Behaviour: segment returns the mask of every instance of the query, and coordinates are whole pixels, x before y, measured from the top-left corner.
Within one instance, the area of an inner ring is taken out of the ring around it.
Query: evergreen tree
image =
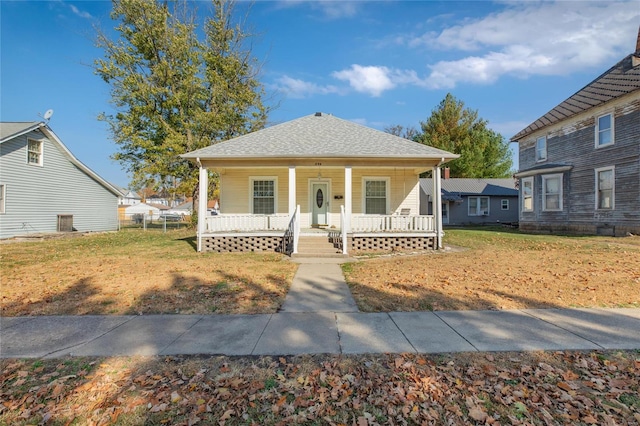
[[[447,163],[451,170],[451,177],[462,178],[502,178],[509,177],[512,165],[511,152],[508,144],[500,134],[488,128],[488,122],[478,117],[478,112],[464,107],[464,103],[448,93],[445,98],[432,112],[431,116],[425,121],[420,123],[422,132],[414,139],[421,143],[461,155],[460,158]]]

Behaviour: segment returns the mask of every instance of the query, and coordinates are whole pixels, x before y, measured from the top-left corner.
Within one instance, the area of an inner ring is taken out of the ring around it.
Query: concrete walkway
[[[0,317],[0,358],[45,358],[69,356],[165,355],[196,354],[251,355],[401,353],[405,352],[428,353],[483,351],[578,350],[609,349],[640,349],[640,309],[547,309],[496,311],[459,311],[362,313],[358,311],[336,260],[299,260],[301,264],[280,312],[261,315],[183,315]]]
[[[321,259],[311,260],[307,259],[298,268],[284,302],[279,312],[357,312],[358,308],[345,281],[341,268],[335,259]]]

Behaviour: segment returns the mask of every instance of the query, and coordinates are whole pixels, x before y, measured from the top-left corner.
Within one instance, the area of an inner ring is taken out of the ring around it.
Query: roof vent
[[[316,111],[315,116],[318,117],[322,116],[322,112],[317,112]]]

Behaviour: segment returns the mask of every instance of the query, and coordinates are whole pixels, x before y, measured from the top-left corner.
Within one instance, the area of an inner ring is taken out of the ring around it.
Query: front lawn
[[[1,246],[0,263],[2,274],[2,316],[43,315],[130,314],[175,313],[187,314],[274,313],[282,303],[290,285],[297,266],[279,254],[216,254],[195,252],[193,230],[183,229],[163,233],[157,230],[129,230],[117,232],[53,239],[36,242],[7,243]]]
[[[640,236],[619,237],[573,237],[523,234],[518,232],[492,229],[452,229],[446,231],[445,244],[449,250],[418,255],[403,255],[375,257],[356,263],[343,265],[343,270],[360,310],[368,312],[435,310],[466,310],[586,307],[640,307]]]

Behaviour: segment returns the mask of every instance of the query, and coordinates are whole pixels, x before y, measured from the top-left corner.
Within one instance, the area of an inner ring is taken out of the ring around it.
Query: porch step
[[[322,258],[341,258],[345,257],[339,249],[333,246],[333,244],[329,242],[327,235],[300,235],[298,243],[298,253],[292,255],[292,257],[305,258],[313,257]]]

